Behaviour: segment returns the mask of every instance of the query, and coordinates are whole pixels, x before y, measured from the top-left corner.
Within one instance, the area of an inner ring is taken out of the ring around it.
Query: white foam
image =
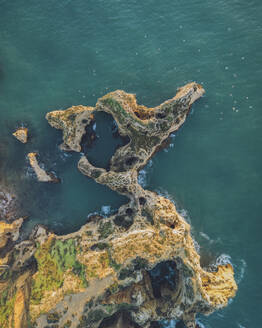
[[[216,260],[216,265],[219,265],[232,264],[231,259],[231,257],[229,255],[225,254],[221,254]]]
[[[147,176],[149,172],[153,165],[153,161],[151,160],[149,160],[147,164],[144,168],[145,169],[140,170],[139,173],[138,178],[138,182],[144,189],[148,184],[148,180]]]
[[[209,241],[211,241],[211,239],[206,233],[202,232],[200,232],[200,235],[205,239]]]
[[[238,323],[238,327],[241,328],[246,328],[246,327]]]
[[[147,183],[147,173],[145,169],[144,169],[140,171],[138,177],[138,183],[144,188],[146,187]]]
[[[236,281],[238,285],[243,279],[245,275],[247,264],[245,260],[243,259],[241,259],[240,262],[240,264],[236,264],[237,269],[240,269],[239,270],[239,273],[238,270],[237,270],[236,275]]]
[[[101,207],[101,212],[103,215],[107,215],[110,214],[111,210],[111,206],[107,205],[105,205]]]

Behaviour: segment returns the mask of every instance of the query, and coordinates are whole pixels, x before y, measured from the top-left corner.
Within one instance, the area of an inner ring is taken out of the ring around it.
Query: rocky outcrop
[[[166,138],[183,124],[190,107],[194,101],[203,95],[205,89],[200,85],[195,83],[191,83],[179,89],[177,95],[171,99],[154,108],[149,108],[137,104],[135,95],[119,90],[110,93],[99,99],[95,108],[82,106],[78,106],[72,107],[64,111],[54,111],[47,114],[46,117],[50,125],[63,131],[63,140],[68,150],[81,152],[81,139],[85,133],[85,129],[91,122],[94,118],[94,111],[103,111],[112,115],[118,126],[119,134],[124,137],[129,137],[130,141],[127,145],[118,149],[112,157],[111,162],[110,171],[119,172],[137,170],[146,164],[148,160],[161,145]]]
[[[58,183],[59,181],[59,180],[53,173],[47,172],[43,169],[40,166],[37,159],[38,154],[34,152],[30,152],[32,153],[28,153],[27,157],[28,157],[30,165],[34,171],[36,175],[39,182],[49,182]]]
[[[55,128],[63,130],[63,137],[64,143],[62,146],[62,150],[68,150],[81,151],[80,142],[81,144],[82,137],[85,133],[85,127],[94,119],[93,114],[93,107],[83,106],[73,106],[66,111],[60,110],[54,111],[47,114],[46,117],[50,125]]]
[[[179,89],[175,97],[154,108],[149,108],[137,104],[135,96],[120,90],[110,93],[99,99],[95,107],[76,106],[63,111],[55,111],[47,114],[48,122],[54,127],[62,130],[65,150],[80,152],[82,139],[87,127],[95,120],[93,114],[97,111],[104,111],[112,115],[117,123],[120,136],[129,137],[129,143],[117,149],[111,160],[109,170],[93,166],[84,155],[79,161],[78,168],[85,175],[128,197],[130,201],[119,208],[117,213],[107,218],[96,215],[90,217],[87,223],[77,232],[63,236],[57,236],[40,225],[33,231],[29,240],[16,244],[8,254],[7,261],[15,286],[13,292],[8,292],[5,301],[9,307],[5,306],[6,322],[14,321],[17,327],[23,327],[29,315],[35,327],[90,327],[94,328],[117,327],[153,327],[156,322],[165,319],[181,319],[188,328],[196,328],[195,317],[197,313],[208,314],[227,305],[229,299],[233,297],[237,289],[232,264],[219,265],[207,271],[200,266],[200,258],[191,235],[190,226],[178,212],[171,201],[148,190],[144,190],[138,182],[138,172],[164,143],[170,134],[183,124],[192,103],[205,93],[201,85],[191,83]],[[23,285],[22,292],[17,292],[19,283]],[[26,277],[21,279],[21,272],[27,273]],[[26,318],[19,322],[18,317]]]
[[[18,140],[23,143],[27,143],[28,139],[28,129],[23,127],[21,127],[17,129],[13,134],[14,137]]]
[[[23,222],[23,219],[21,218],[11,223],[7,223],[4,221],[0,221],[0,249],[3,249],[9,241],[15,241],[18,239],[19,235],[19,230]]]
[[[195,317],[196,313],[208,314],[219,308],[227,305],[228,299],[234,296],[236,289],[232,265],[217,266],[217,271],[207,272],[201,268],[199,255],[195,249],[193,240],[190,234],[190,227],[177,212],[172,202],[149,191],[145,191],[139,208],[132,207],[130,203],[120,208],[117,214],[106,219],[101,217],[94,217],[76,233],[60,237],[50,234],[43,240],[35,255],[37,262],[41,264],[32,279],[32,287],[30,305],[30,315],[35,321],[37,327],[42,327],[53,321],[49,318],[55,317],[55,323],[60,327],[71,321],[71,327],[100,327],[115,314],[122,312],[129,316],[129,320],[140,327],[150,327],[151,322],[171,318],[181,319],[190,327],[195,327]]]

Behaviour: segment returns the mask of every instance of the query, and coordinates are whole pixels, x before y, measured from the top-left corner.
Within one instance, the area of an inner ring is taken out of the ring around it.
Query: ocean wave
[[[160,187],[161,188],[158,188],[155,190],[157,193],[159,195],[166,198],[171,201],[175,206],[175,201],[172,195],[169,194],[168,191]]]
[[[215,264],[218,266],[219,265],[231,264],[232,265],[231,257],[229,255],[225,254],[221,254],[221,255],[217,257]]]
[[[214,243],[218,244],[222,244],[220,243],[222,242],[220,237],[216,238],[217,239],[213,239],[206,233],[201,231],[198,233],[201,238],[207,241],[208,241],[209,244],[214,244]]]
[[[153,161],[151,160],[149,160],[147,164],[143,169],[139,171],[138,178],[138,182],[143,188],[147,187],[149,183],[148,174],[152,172],[151,171],[153,166]]]
[[[173,320],[164,320],[160,322],[162,328],[174,328],[178,327],[178,324],[182,322],[179,320],[171,319]],[[204,324],[197,319],[196,321],[197,325],[197,328],[207,328]],[[241,326],[240,328],[242,328]],[[244,326],[243,328],[245,328]]]
[[[169,138],[169,143],[167,147],[165,149],[164,147],[164,152],[167,152],[165,153],[170,152],[168,151],[172,148],[174,148],[174,142],[173,142],[176,136],[176,135],[175,133],[171,133],[169,136],[170,140]]]
[[[145,169],[141,169],[143,170],[140,170],[138,177],[138,182],[144,189],[147,185],[147,173]]]

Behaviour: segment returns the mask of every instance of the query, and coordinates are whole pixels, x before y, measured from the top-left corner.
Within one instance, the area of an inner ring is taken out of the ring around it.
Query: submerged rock
[[[39,166],[39,164],[37,158],[38,154],[34,152],[30,152],[32,153],[28,153],[27,157],[28,157],[30,165],[34,171],[37,177],[38,181],[43,182],[49,182],[58,183],[59,181],[59,180],[53,173],[47,172]]]
[[[179,89],[175,97],[154,108],[149,108],[137,104],[135,97],[120,90],[110,93],[99,99],[95,107],[76,106],[64,111],[55,111],[47,114],[48,121],[53,127],[63,130],[64,149],[80,152],[82,139],[87,127],[94,119],[93,115],[95,111],[104,111],[112,115],[118,125],[120,136],[129,136],[130,142],[117,150],[111,159],[109,170],[93,166],[84,155],[79,161],[78,168],[83,174],[129,198],[129,203],[120,207],[117,213],[106,219],[95,215],[77,232],[63,236],[57,236],[40,225],[34,230],[29,240],[17,244],[9,251],[10,275],[16,277],[12,286],[18,286],[18,279],[22,279],[22,291],[31,290],[20,295],[16,289],[6,294],[5,304],[11,304],[0,321],[3,327],[8,327],[7,322],[14,322],[15,327],[26,327],[29,317],[34,327],[90,327],[94,328],[117,327],[152,327],[158,321],[168,319],[182,320],[188,328],[196,328],[195,317],[197,313],[208,314],[227,305],[229,298],[233,298],[237,289],[231,264],[218,265],[216,271],[208,272],[201,267],[200,259],[190,232],[190,226],[178,212],[171,201],[148,190],[143,189],[138,182],[138,172],[163,144],[170,134],[183,124],[192,103],[204,93],[203,87],[195,83],[191,83]],[[32,158],[35,167],[39,168],[34,154]],[[17,315],[23,313],[22,319]],[[22,272],[27,275],[23,279]],[[0,304],[4,304],[0,298]]]
[[[18,210],[17,209],[18,205],[17,204],[17,198],[15,194],[11,193],[6,188],[1,185],[0,186],[0,219],[4,219],[10,221],[12,221],[16,216]]]
[[[23,127],[21,127],[17,129],[13,134],[13,136],[21,142],[23,143],[27,143],[28,139],[28,129]]]

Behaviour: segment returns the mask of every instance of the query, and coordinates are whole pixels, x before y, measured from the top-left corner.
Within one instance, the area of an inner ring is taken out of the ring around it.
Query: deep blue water
[[[64,155],[58,148],[62,135],[50,127],[44,118],[46,112],[79,104],[94,105],[97,98],[110,91],[120,89],[137,94],[138,101],[149,106],[156,105],[175,94],[176,88],[192,80],[202,83],[207,94],[195,105],[184,126],[172,139],[171,146],[154,157],[143,178],[148,188],[170,196],[191,223],[194,236],[201,246],[201,251],[217,256],[221,254],[229,254],[235,267],[239,290],[236,297],[228,307],[206,318],[198,319],[208,328],[261,328],[262,317],[261,248],[261,189],[262,185],[261,168],[261,122],[262,31],[261,22],[262,2],[257,0],[205,1],[194,0],[184,1],[87,0],[35,1],[31,0],[9,1],[0,0],[0,157],[1,180],[16,190],[23,203],[23,211],[29,214],[27,230],[37,223],[43,223],[60,233],[78,229],[86,220],[88,214],[92,212],[106,212],[110,205],[112,210],[124,203],[126,199],[86,178],[77,171],[76,164],[80,154]],[[61,185],[41,185],[34,180],[25,158],[27,151],[39,151],[41,161],[50,169],[54,170],[62,180]],[[30,128],[31,140],[27,145],[20,144],[10,135],[21,122]],[[97,155],[93,152],[94,160],[106,166],[107,158],[102,153]]]

